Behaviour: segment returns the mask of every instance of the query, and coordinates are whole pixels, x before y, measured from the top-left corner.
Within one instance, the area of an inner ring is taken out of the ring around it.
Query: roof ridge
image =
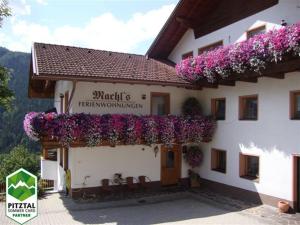
[[[100,51],[110,53],[122,54],[127,55],[140,56],[144,58],[146,58],[146,55],[133,53],[121,52],[106,50],[91,48],[77,46],[65,45],[58,44],[46,43],[38,42],[34,42],[33,45],[35,46],[36,44],[41,45],[46,45],[55,46],[72,48],[83,49],[87,50]],[[148,58],[151,59],[153,58]]]

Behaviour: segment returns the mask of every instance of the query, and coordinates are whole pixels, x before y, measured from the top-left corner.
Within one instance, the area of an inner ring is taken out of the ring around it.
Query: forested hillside
[[[0,153],[7,152],[15,146],[19,144],[23,144],[31,150],[38,151],[40,146],[36,143],[29,141],[23,130],[23,122],[24,116],[27,112],[32,111],[44,111],[48,109],[53,105],[52,100],[36,99],[29,99],[27,94],[28,86],[28,78],[30,58],[30,54],[26,53],[18,52],[13,52],[6,49],[0,47],[0,65],[5,67],[9,69],[11,74],[10,87],[15,93],[15,98],[12,109],[10,112],[0,109]]]

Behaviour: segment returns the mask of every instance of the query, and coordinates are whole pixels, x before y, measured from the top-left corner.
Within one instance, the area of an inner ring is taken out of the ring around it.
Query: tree
[[[9,7],[8,6],[8,1],[6,0],[0,0],[0,26],[2,26],[2,23],[4,18],[9,16],[11,15],[11,11]]]
[[[13,92],[9,89],[8,84],[10,77],[9,71],[5,68],[4,67],[0,67],[0,106],[7,110],[8,109],[10,109],[11,103],[13,99]],[[9,9],[7,0],[0,0],[0,28],[2,25],[3,19],[6,17],[11,15],[10,12],[10,7]]]
[[[0,67],[0,106],[7,110],[10,109],[12,100],[14,99],[14,95],[12,91],[9,89],[8,84],[8,83],[10,79],[10,75],[7,69],[3,67]]]
[[[18,145],[9,152],[11,153],[0,155],[1,162],[0,167],[0,183],[5,182],[5,180],[6,176],[17,170],[21,168],[23,168],[36,175],[38,175],[39,171],[39,156],[36,154],[31,152],[23,146],[22,145]]]

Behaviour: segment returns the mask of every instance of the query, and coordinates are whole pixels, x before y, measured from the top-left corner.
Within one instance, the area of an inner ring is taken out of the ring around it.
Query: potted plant
[[[193,187],[199,187],[200,185],[200,178],[199,174],[193,171],[194,168],[200,166],[203,160],[203,155],[202,151],[198,145],[193,145],[188,147],[186,146],[183,147],[183,156],[186,162],[190,165],[192,169],[189,169],[188,172],[189,177],[190,181],[190,186]]]
[[[288,212],[288,211],[290,207],[289,203],[285,201],[279,201],[277,205],[279,210],[279,212],[284,213]]]
[[[188,171],[188,174],[190,182],[190,187],[194,188],[195,187],[200,187],[200,175],[192,170],[190,168]]]

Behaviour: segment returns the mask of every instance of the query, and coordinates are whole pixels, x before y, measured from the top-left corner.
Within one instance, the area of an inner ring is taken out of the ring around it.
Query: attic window
[[[209,45],[207,45],[198,49],[198,55],[199,55],[205,52],[213,50],[219,47],[223,46],[223,42],[222,40],[217,42],[216,42]]]
[[[266,26],[264,25],[262,26],[260,26],[258,27],[247,31],[247,39],[249,39],[256,35],[265,33],[266,31]]]
[[[188,52],[182,55],[182,60],[185,59],[192,57],[193,57],[193,51],[189,51],[191,52]]]

